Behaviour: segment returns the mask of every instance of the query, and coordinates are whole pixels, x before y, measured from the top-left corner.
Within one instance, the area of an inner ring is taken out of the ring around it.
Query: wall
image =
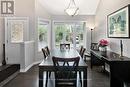
[[[51,17],[51,16],[43,7],[41,3],[37,0],[35,0],[35,16],[38,17],[46,19],[50,19]]]
[[[2,18],[0,16],[0,66],[1,64],[3,52],[3,44],[4,40],[3,36],[5,36],[3,34],[4,30],[2,24],[3,26]]]
[[[41,61],[43,59],[43,55],[41,51],[40,53],[38,50],[38,32],[37,28],[38,22],[38,18],[46,21],[50,21],[51,17],[51,15],[46,11],[38,0],[35,0],[35,25],[36,23],[35,30],[35,57],[36,55],[35,61]],[[51,34],[49,34],[49,37],[51,37]],[[51,29],[48,31],[51,32]],[[49,42],[50,42],[50,41],[49,40]]]
[[[108,39],[109,43],[109,47],[108,48],[113,51],[119,53],[120,53],[120,47],[119,43],[120,39],[114,38],[107,38],[107,15],[129,4],[130,4],[130,0],[113,0],[115,1],[111,0],[101,0],[99,6],[98,6],[95,18],[95,23],[96,29],[95,27],[93,35],[94,39],[94,42],[98,42],[100,39],[104,38]],[[124,53],[123,51],[124,55],[125,55],[129,57],[130,57],[130,47],[129,49],[130,43],[130,39],[123,39],[124,49]]]
[[[34,35],[33,37],[34,33],[33,35],[34,30],[33,32],[34,28],[34,24],[35,26],[34,22],[35,24],[34,19],[34,14],[35,16],[34,11],[35,4],[34,0],[15,0],[15,15],[12,17],[29,17],[29,32],[30,36],[29,34],[29,40],[33,39]],[[0,44],[1,46],[4,42],[5,36],[4,38],[5,34],[5,33],[4,29],[5,31],[4,26],[4,17],[0,17],[0,26],[1,24],[0,29]],[[1,57],[2,58],[1,54],[3,53],[1,48],[3,47],[0,46],[0,62],[2,60]],[[17,51],[16,52],[17,54]]]
[[[37,21],[36,23],[37,20],[37,17],[47,18],[47,20],[50,16],[49,15],[42,7],[39,3],[37,4],[36,2],[39,0],[15,0],[15,13],[14,17],[29,17],[29,31],[28,35],[29,33],[29,39],[27,40],[32,40],[36,41],[37,37],[36,39],[37,36],[36,31],[37,28],[36,27],[37,23],[36,25]],[[2,49],[3,51],[2,47],[3,49],[2,45],[4,42],[5,35],[4,28],[4,17],[0,17],[0,65],[2,60],[2,54],[3,52]],[[37,61],[36,55],[33,57],[35,57],[34,62],[36,58]],[[13,52],[17,53],[18,52],[12,51]],[[20,56],[18,59],[20,60]],[[20,62],[21,61],[17,62],[20,63]],[[36,43],[35,46],[37,45]],[[35,47],[34,49],[36,49]],[[15,61],[14,59],[13,61]]]
[[[21,72],[26,72],[29,68],[33,66],[34,60],[34,54],[35,56],[34,51],[35,47],[34,49],[35,45],[34,47],[34,41],[27,41],[20,44],[20,46],[21,54],[20,52],[21,56],[21,67],[20,65],[21,69]]]

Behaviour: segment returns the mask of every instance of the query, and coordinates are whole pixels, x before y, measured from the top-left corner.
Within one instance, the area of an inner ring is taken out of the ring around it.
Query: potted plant
[[[102,51],[107,51],[108,41],[104,39],[101,39],[99,42],[99,50]]]

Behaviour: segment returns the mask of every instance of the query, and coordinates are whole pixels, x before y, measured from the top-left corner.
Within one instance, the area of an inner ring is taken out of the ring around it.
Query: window
[[[72,34],[72,29],[70,27],[72,26],[61,24],[59,24],[55,26],[55,45],[57,48],[60,44],[61,43],[68,43],[72,44],[73,43]]]
[[[82,24],[77,24],[75,28],[76,38],[76,47],[78,47],[82,45],[83,45],[84,33],[84,27],[83,29],[84,25]]]
[[[39,21],[38,26],[38,48],[40,52],[41,50],[41,49],[48,45],[48,34],[49,26],[49,22],[43,21]]]
[[[58,23],[60,22],[54,24],[55,36],[55,47],[59,47],[60,43],[69,43],[71,47],[80,47],[78,46],[83,45],[84,34],[83,36],[84,32],[84,23]]]

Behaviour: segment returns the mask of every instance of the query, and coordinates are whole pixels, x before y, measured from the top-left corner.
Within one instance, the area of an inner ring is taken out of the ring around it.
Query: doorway
[[[8,17],[6,18],[5,19],[5,54],[7,55],[5,55],[7,63],[10,64],[20,64],[20,44],[24,42],[25,41],[29,40],[29,30],[28,26],[29,28],[28,23],[29,23],[28,21],[28,17]]]

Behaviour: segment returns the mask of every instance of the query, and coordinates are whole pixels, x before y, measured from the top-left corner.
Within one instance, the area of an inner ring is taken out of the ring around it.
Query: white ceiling
[[[65,15],[67,14],[63,11],[68,7],[68,5],[70,1],[71,0],[39,0],[39,1],[46,10],[52,15]],[[95,15],[96,10],[98,5],[100,1],[101,0],[75,0],[76,6],[80,7],[79,8],[79,15]]]

